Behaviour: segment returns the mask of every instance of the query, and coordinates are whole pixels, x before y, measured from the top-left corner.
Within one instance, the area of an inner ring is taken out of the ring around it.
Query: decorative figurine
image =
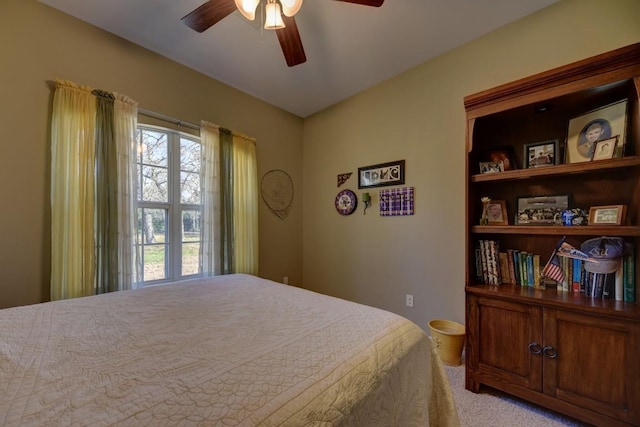
[[[482,213],[482,215],[480,221],[480,225],[488,225],[488,205],[491,200],[489,197],[482,197],[481,200],[483,204]]]

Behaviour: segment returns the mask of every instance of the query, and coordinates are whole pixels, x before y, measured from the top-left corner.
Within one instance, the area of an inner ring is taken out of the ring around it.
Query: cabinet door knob
[[[558,355],[558,353],[556,349],[551,346],[547,346],[543,348],[543,354],[547,357],[553,359],[557,357]]]
[[[533,354],[541,354],[541,353],[543,350],[540,344],[536,343],[537,342],[531,342],[528,347],[530,352]]]

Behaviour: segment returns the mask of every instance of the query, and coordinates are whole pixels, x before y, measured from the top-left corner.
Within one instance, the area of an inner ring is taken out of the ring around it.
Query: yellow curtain
[[[138,284],[136,267],[139,261],[139,254],[134,249],[135,238],[137,202],[136,156],[137,148],[136,136],[138,103],[122,94],[115,94],[114,113],[115,141],[117,148],[117,172],[118,180],[117,184],[118,214],[118,290],[124,290],[131,289]]]
[[[258,185],[255,140],[246,136],[233,133],[233,196],[234,250],[235,272],[257,275],[258,271]]]
[[[221,247],[220,237],[220,183],[219,179],[220,161],[219,157],[220,143],[219,126],[202,120],[200,129],[202,148],[202,197],[203,211],[202,215],[203,225],[203,243],[201,247],[203,275],[208,276],[219,275],[221,271],[221,265],[218,253]]]
[[[69,82],[57,81],[53,104],[51,136],[52,140],[51,156],[53,170],[51,186],[52,220],[51,300],[54,300],[92,295],[94,290],[94,268],[95,263],[93,226],[94,222],[94,183],[95,169],[94,140],[96,109],[96,102],[90,88],[79,86]]]

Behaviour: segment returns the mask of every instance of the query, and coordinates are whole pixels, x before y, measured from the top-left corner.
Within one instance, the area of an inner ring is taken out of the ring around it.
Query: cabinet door
[[[469,323],[471,327],[469,334],[469,364],[474,372],[471,379],[477,383],[484,383],[498,388],[506,383],[517,385],[536,391],[542,391],[542,357],[538,353],[542,348],[542,308],[534,306],[480,297],[469,296]]]
[[[544,359],[544,393],[581,407],[637,425],[640,423],[640,364],[637,359],[640,352],[640,340],[639,325],[636,323],[552,309],[544,309],[544,324],[545,346],[554,348],[546,352]]]

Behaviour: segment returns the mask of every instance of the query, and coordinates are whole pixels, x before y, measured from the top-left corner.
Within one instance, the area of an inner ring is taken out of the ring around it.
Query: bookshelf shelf
[[[571,174],[585,174],[595,172],[601,172],[613,169],[636,167],[640,166],[640,156],[631,156],[627,157],[606,160],[558,165],[541,168],[521,169],[489,174],[476,174],[471,176],[471,182],[486,182],[516,180],[546,177],[553,177]]]
[[[465,279],[467,348],[466,359],[466,389],[475,392],[486,385],[595,425],[640,425],[640,364],[636,361],[640,348],[640,267],[640,228],[640,47],[639,43],[465,97],[467,154],[466,159],[466,264]],[[560,141],[552,157],[563,159],[571,139],[568,135],[569,122],[622,100],[627,101],[624,147],[613,159],[553,165],[535,168],[522,168],[525,149],[539,141]],[[621,237],[633,251],[625,253],[623,267],[615,273],[575,277],[568,273],[569,264],[582,275],[583,266],[567,263],[564,286],[547,285],[546,289],[512,283],[540,283],[536,275],[544,266],[564,235],[567,243],[578,249],[585,240],[600,236]],[[626,205],[626,216],[621,225],[546,226],[514,224],[520,198],[568,195],[569,207],[587,209],[595,206]],[[484,197],[505,203],[509,225],[479,225]],[[509,171],[480,174],[480,162],[492,161],[491,152],[508,153]],[[578,290],[583,277],[588,277],[593,289],[609,289],[610,300]]]
[[[480,234],[499,234],[522,235],[575,236],[603,236],[640,237],[640,226],[544,226],[528,226],[524,225],[492,226],[481,226],[477,225],[471,227],[471,233]]]
[[[578,293],[559,291],[556,289],[549,289],[525,287],[510,284],[492,285],[478,283],[474,283],[466,288],[466,291],[475,295],[489,298],[498,296],[505,299],[515,301],[522,301],[523,297],[529,304],[540,304],[548,307],[565,308],[569,304],[583,312],[589,312],[601,315],[605,315],[617,319],[623,318],[633,320],[640,316],[640,306],[636,304],[631,304],[620,301],[605,299],[587,297]]]

